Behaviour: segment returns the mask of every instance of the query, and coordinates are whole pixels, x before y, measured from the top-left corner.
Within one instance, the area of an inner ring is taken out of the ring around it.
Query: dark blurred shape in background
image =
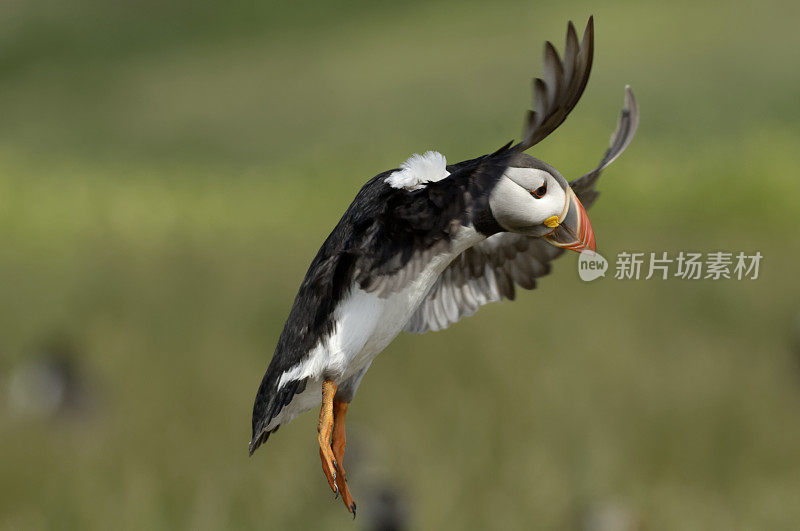
[[[408,517],[407,508],[398,492],[392,487],[387,485],[368,494],[368,518],[367,529],[374,531],[402,531],[408,528],[407,523]]]
[[[395,476],[390,468],[386,466],[387,461],[391,461],[391,456],[387,455],[385,445],[381,444],[381,437],[362,422],[349,427],[348,440],[348,447],[345,459],[348,481],[356,480],[359,487],[357,517],[360,521],[360,526],[369,531],[401,531],[414,528],[410,525],[414,520],[414,512],[403,487],[405,481]]]
[[[21,360],[10,372],[8,386],[8,401],[13,415],[20,417],[38,417],[49,420],[53,420],[69,418],[76,419],[89,413],[90,403],[90,395],[85,375],[80,366],[82,359],[80,354],[69,339],[63,336],[53,336],[30,356]]]

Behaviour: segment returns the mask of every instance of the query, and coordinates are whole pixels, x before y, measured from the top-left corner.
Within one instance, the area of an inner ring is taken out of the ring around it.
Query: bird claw
[[[339,489],[338,487],[336,474],[335,467],[332,472],[332,489],[335,495],[335,497],[338,497],[339,493]]]

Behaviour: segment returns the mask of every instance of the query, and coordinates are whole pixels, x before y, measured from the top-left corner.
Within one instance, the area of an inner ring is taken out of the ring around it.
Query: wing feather
[[[515,285],[525,289],[534,289],[537,278],[546,275],[550,269],[549,262],[560,255],[563,250],[550,245],[540,239],[509,233],[499,233],[465,251],[451,263],[439,277],[420,306],[412,316],[405,328],[408,332],[421,333],[430,330],[441,330],[463,318],[474,314],[480,306],[505,299],[511,300],[515,299]]]
[[[474,314],[481,305],[505,299],[513,300],[515,296],[515,285],[528,290],[535,288],[537,279],[550,273],[550,262],[562,254],[564,250],[551,245],[540,239],[509,233],[498,233],[465,251],[450,264],[440,277],[406,326],[407,331],[421,333],[430,330],[441,330],[460,319]],[[598,178],[604,169],[620,156],[633,139],[639,122],[638,105],[630,87],[626,87],[625,104],[610,140],[610,145],[596,168],[570,184],[584,206],[588,208],[597,199],[598,193],[594,188]],[[565,64],[576,64],[570,58],[577,53],[577,40],[573,29],[568,31]],[[443,310],[442,304],[446,304],[447,312]]]
[[[543,78],[536,78],[533,82],[534,110],[528,111],[523,140],[513,148],[523,152],[541,141],[561,125],[581,97],[589,78],[593,61],[594,39],[593,17],[590,16],[580,45],[573,23],[568,23],[566,38],[564,61],[562,62],[551,42],[546,42],[544,52]]]
[[[595,189],[595,185],[602,171],[618,158],[630,144],[634,137],[639,123],[639,114],[638,105],[630,86],[625,87],[625,103],[618,120],[617,126],[610,139],[610,145],[597,167],[590,172],[570,183],[571,187],[583,205],[587,208],[595,201],[599,194]]]

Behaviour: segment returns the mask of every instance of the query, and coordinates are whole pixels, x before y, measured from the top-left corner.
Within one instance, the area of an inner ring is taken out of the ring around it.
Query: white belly
[[[272,419],[267,429],[271,430],[289,422],[301,413],[317,406],[321,400],[321,386],[323,377],[332,377],[340,384],[367,367],[378,354],[399,334],[445,268],[463,251],[485,238],[473,229],[462,227],[453,242],[450,251],[434,257],[425,267],[421,273],[402,290],[383,298],[375,293],[368,293],[353,285],[348,296],[339,304],[334,312],[336,323],[333,333],[314,348],[305,359],[281,375],[277,388],[282,387],[287,381],[307,379],[305,390],[299,394]]]
[[[424,271],[420,278],[401,291],[382,298],[375,293],[368,293],[354,286],[350,295],[336,310],[337,330],[328,342],[329,366],[333,373],[342,374],[343,380],[358,372],[371,362],[380,352],[384,350],[401,331],[430,289],[441,270]],[[446,262],[441,268],[446,267]]]
[[[348,296],[339,304],[334,312],[335,326],[333,333],[312,350],[307,358],[281,376],[279,387],[288,381],[306,378],[317,380],[324,375],[329,375],[342,382],[368,365],[401,331],[445,268],[462,252],[484,238],[472,228],[462,227],[454,240],[450,250],[434,257],[415,278],[400,291],[391,294],[387,297],[381,297],[376,293],[364,291],[354,285]]]

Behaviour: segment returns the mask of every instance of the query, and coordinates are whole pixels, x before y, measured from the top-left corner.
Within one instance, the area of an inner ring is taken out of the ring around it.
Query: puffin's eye
[[[547,182],[545,181],[541,186],[531,192],[531,194],[533,197],[538,199],[543,197],[546,194],[547,190]]]

